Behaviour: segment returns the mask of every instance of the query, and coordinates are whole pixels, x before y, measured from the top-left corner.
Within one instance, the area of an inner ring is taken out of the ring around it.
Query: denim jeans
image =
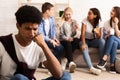
[[[41,80],[71,80],[71,75],[67,72],[63,72],[63,74],[61,78],[60,79],[56,79],[53,77],[51,77],[44,79]],[[16,74],[15,76],[10,79],[12,80],[29,80],[27,77],[21,74]],[[38,80],[38,79],[37,78],[37,80]]]
[[[16,74],[15,76],[10,79],[11,80],[29,80],[27,77],[21,74]]]
[[[104,55],[110,55],[110,63],[114,63],[115,61],[117,50],[119,47],[120,49],[120,38],[119,38],[115,36],[110,36],[106,41],[104,53]]]
[[[54,77],[50,77],[46,79],[41,79],[44,80],[71,80],[71,75],[67,72],[63,72],[63,74],[61,78],[59,79],[55,79]]]
[[[49,48],[53,50],[53,53],[58,60],[62,54],[63,55],[64,48],[61,44],[58,46],[54,47],[51,43],[46,41],[47,44]]]
[[[88,47],[98,48],[99,50],[100,58],[98,59],[101,59],[103,55],[104,50],[105,40],[101,38],[100,39],[88,40],[86,40],[86,42],[87,48],[83,51],[81,52],[83,52],[83,56],[85,61],[89,68],[93,67],[89,54]],[[81,41],[80,44],[81,46]]]

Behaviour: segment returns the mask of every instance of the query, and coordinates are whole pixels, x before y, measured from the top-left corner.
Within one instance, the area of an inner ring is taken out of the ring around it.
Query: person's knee
[[[116,36],[111,35],[108,39],[111,41],[114,41],[115,37]]]
[[[66,72],[63,72],[63,74],[61,78],[61,80],[71,80],[71,76],[70,73]]]
[[[101,38],[100,40],[99,38],[99,43],[104,46],[105,44],[105,40]]]
[[[86,48],[82,50],[83,55],[84,54],[88,53],[88,46],[86,44]]]
[[[114,47],[117,47],[118,46],[118,42],[116,41],[113,42]]]
[[[64,49],[65,48],[61,45],[57,47],[58,52],[59,51],[63,51]]]
[[[21,74],[17,74],[10,80],[29,80],[27,77]]]

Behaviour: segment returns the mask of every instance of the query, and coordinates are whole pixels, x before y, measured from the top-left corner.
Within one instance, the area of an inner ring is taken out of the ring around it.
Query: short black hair
[[[53,7],[54,7],[51,3],[47,2],[45,2],[42,6],[42,13],[44,13],[48,10],[49,10]]]
[[[24,23],[28,22],[40,24],[42,19],[42,14],[41,13],[36,7],[32,6],[25,5],[21,7],[20,7],[15,14],[17,22],[20,26]]]

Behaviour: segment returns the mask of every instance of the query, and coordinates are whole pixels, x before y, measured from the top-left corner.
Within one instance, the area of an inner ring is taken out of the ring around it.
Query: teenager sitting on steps
[[[94,67],[93,66],[89,55],[88,48],[89,47],[93,47],[98,48],[100,53],[99,52],[100,56],[100,59],[104,50],[104,46],[105,42],[104,39],[103,39],[100,37],[96,35],[96,28],[97,28],[101,27],[100,23],[101,17],[99,10],[96,8],[91,8],[88,13],[87,19],[86,17],[82,22],[81,36],[82,42],[80,43],[82,50],[85,62],[86,62],[89,68],[91,73],[99,75],[101,72],[101,70]]]
[[[79,49],[80,48],[79,45],[79,40],[76,36],[78,27],[79,27],[77,21],[73,19],[72,20],[72,15],[73,13],[71,8],[70,7],[66,7],[68,8],[65,8],[63,15],[63,17],[62,17],[64,20],[63,24],[60,28],[60,40],[62,45],[64,46],[65,50],[65,57],[67,58],[69,65],[69,70],[70,72],[74,72],[74,71],[76,67],[76,65],[73,60],[73,51],[74,53],[75,49]]]

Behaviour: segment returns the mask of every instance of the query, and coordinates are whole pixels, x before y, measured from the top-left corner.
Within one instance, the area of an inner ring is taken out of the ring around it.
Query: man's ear
[[[47,15],[50,11],[48,8],[46,11]]]
[[[18,30],[20,26],[17,22],[16,25],[16,26]]]

